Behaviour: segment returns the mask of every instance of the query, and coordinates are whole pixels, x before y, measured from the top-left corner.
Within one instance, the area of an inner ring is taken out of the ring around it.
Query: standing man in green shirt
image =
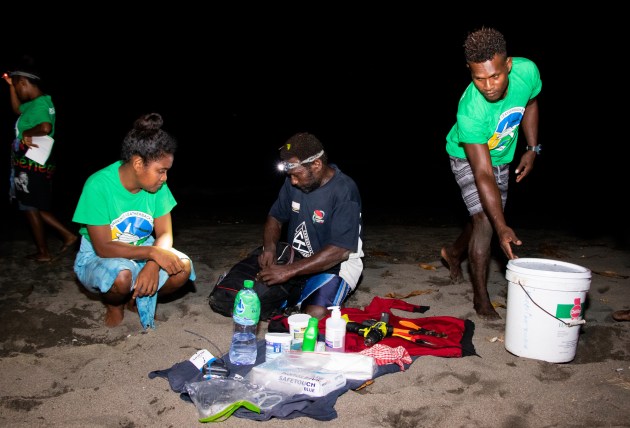
[[[490,301],[487,286],[493,232],[496,231],[501,248],[509,259],[516,258],[512,250],[512,245],[522,245],[521,241],[507,224],[503,212],[507,198],[509,165],[514,158],[519,132],[523,131],[527,144],[515,171],[517,184],[530,173],[541,147],[538,143],[538,128],[539,116],[537,98],[542,86],[539,71],[535,63],[525,58],[508,56],[504,36],[494,28],[482,28],[469,34],[464,44],[465,57],[472,80],[459,100],[456,123],[447,135],[446,150],[449,156],[451,167],[470,215],[470,221],[453,245],[442,248],[441,255],[450,270],[450,277],[453,282],[461,282],[463,278],[461,263],[468,255],[470,275],[474,294],[473,302],[476,313],[483,319],[491,320],[500,318]]]

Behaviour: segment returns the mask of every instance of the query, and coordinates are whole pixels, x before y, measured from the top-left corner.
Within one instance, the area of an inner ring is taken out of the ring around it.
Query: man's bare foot
[[[494,320],[498,320],[502,318],[501,317],[496,311],[493,306],[485,307],[486,306],[482,307],[481,306],[477,307],[475,304],[475,310],[477,314],[481,319],[490,321]]]
[[[612,317],[615,321],[630,321],[630,310],[620,310],[613,312]]]
[[[451,281],[454,284],[460,283],[464,281],[463,275],[460,262],[450,255],[446,247],[442,247],[441,252],[442,262],[449,270]]]
[[[105,304],[106,308],[105,322],[106,326],[111,327],[115,327],[119,325],[123,321],[124,317],[124,305],[113,305]]]

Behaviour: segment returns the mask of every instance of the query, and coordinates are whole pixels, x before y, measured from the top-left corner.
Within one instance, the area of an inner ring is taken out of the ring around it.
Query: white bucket
[[[574,264],[553,260],[530,258],[511,259],[507,264],[506,278],[509,282],[508,288],[505,336],[505,349],[514,355],[556,363],[570,362],[575,356],[580,327],[585,322],[582,317],[586,295],[590,288],[591,270]]]

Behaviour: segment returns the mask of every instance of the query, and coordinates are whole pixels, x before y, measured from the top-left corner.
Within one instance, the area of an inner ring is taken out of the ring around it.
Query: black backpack
[[[286,283],[269,286],[255,279],[259,271],[258,258],[262,251],[262,247],[258,247],[244,259],[240,261],[227,272],[220,276],[209,296],[209,304],[212,310],[227,317],[231,318],[236,294],[242,289],[245,280],[254,280],[254,289],[257,293],[261,303],[261,309],[260,320],[267,320],[276,314],[280,313],[286,308],[295,304],[299,298],[301,291],[301,285],[303,281],[297,278]],[[279,242],[277,246],[277,264],[291,264],[295,256],[293,248],[285,242]]]

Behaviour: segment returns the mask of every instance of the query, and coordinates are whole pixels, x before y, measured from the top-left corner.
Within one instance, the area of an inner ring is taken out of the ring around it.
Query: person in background
[[[195,274],[192,262],[188,256],[173,248],[173,239],[171,211],[177,203],[166,183],[167,173],[173,164],[177,143],[173,137],[162,129],[163,119],[157,112],[140,116],[123,140],[120,160],[94,173],[86,180],[72,220],[80,225],[81,244],[74,263],[74,271],[82,285],[90,292],[101,293],[106,309],[105,324],[110,327],[118,326],[123,320],[125,305],[139,313],[144,328],[153,327],[157,294],[166,295],[178,291],[188,280],[195,281]]]
[[[302,288],[298,304],[302,312],[321,319],[329,314],[328,306],[341,306],[350,292],[356,288],[363,270],[362,229],[362,205],[359,191],[354,181],[333,164],[329,164],[327,154],[320,140],[310,133],[296,133],[280,149],[280,168],[287,176],[276,200],[271,207],[264,226],[263,235],[263,250],[258,259],[260,268],[257,279],[271,286],[284,283],[295,277]],[[287,240],[298,256],[291,264],[276,264],[276,247],[286,224]]]
[[[54,147],[43,165],[27,157],[28,149],[40,147],[33,141],[33,137],[49,136],[53,139],[55,132],[56,111],[51,96],[43,92],[41,74],[34,69],[32,58],[25,58],[23,64],[14,70],[3,75],[4,80],[8,83],[12,109],[18,116],[15,126],[15,137],[11,149],[10,199],[17,199],[18,209],[24,213],[33,235],[37,252],[26,257],[37,262],[49,262],[54,259],[47,242],[46,226],[51,227],[61,239],[62,244],[57,254],[61,254],[74,247],[78,240],[77,234],[69,230],[53,213],[53,176],[56,170],[54,155]]]
[[[461,263],[468,255],[470,275],[474,294],[473,301],[474,309],[481,319],[500,319],[491,302],[487,289],[487,284],[491,253],[491,242],[495,230],[501,247],[509,260],[518,257],[513,253],[512,245],[522,245],[521,241],[507,224],[503,213],[507,197],[510,164],[514,158],[519,134],[521,129],[527,141],[515,171],[517,184],[532,172],[536,156],[541,152],[538,140],[539,111],[537,98],[542,86],[539,71],[535,63],[525,58],[508,56],[504,36],[494,28],[482,28],[469,34],[464,43],[465,58],[472,80],[459,100],[456,122],[446,137],[446,150],[449,156],[451,168],[470,216],[470,220],[454,243],[441,249],[441,255],[449,269],[452,282],[461,282],[463,278]]]

